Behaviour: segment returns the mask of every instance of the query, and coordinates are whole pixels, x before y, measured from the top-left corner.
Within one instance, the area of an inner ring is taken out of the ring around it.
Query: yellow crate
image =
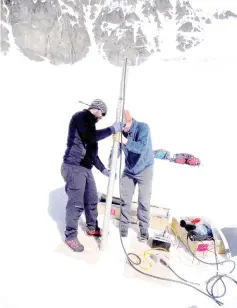
[[[168,214],[167,215],[160,215],[159,212],[160,210],[169,213],[169,209],[159,207],[155,206],[157,207],[152,206],[150,210],[150,228],[160,230],[166,230],[169,225],[169,218]],[[134,224],[138,224],[137,213],[137,203],[133,202],[131,206],[131,223]],[[116,205],[112,205],[111,210],[111,218],[119,220],[120,218],[120,207]],[[104,214],[105,204],[98,203],[98,213],[100,214]]]
[[[193,254],[204,251],[210,250],[214,252],[213,241],[201,241],[203,242],[197,241],[192,241],[189,239],[187,239],[187,231],[183,228],[180,225],[180,220],[182,219],[186,219],[191,220],[197,217],[184,217],[176,218],[178,217],[173,217],[171,226],[174,231],[178,237],[185,246],[192,251]],[[220,239],[215,239],[216,245],[216,252],[219,254],[225,254],[225,249],[223,243]]]

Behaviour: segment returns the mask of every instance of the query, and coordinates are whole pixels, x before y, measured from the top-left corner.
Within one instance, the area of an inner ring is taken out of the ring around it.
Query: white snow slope
[[[110,240],[116,248],[104,253],[98,264],[92,264],[58,254],[55,250],[62,240],[55,220],[63,220],[65,201],[64,184],[60,174],[60,168],[65,148],[68,124],[73,113],[84,108],[76,102],[82,99],[89,102],[95,98],[103,98],[109,107],[108,115],[97,127],[104,127],[114,123],[121,75],[121,69],[108,64],[95,53],[73,66],[53,66],[46,63],[38,63],[30,61],[13,49],[7,57],[1,57],[1,104],[0,121],[1,143],[1,200],[0,221],[1,237],[0,260],[0,307],[8,308],[69,307],[103,307],[105,297],[114,307],[141,307],[150,306],[156,297],[156,307],[209,308],[216,307],[212,301],[190,289],[173,285],[169,289],[159,283],[125,278],[123,274],[124,258],[118,239],[118,230],[112,226]],[[183,61],[163,61],[153,56],[145,64],[130,69],[128,75],[126,106],[136,119],[147,122],[151,128],[154,149],[164,148],[173,152],[187,152],[199,156],[203,163],[199,169],[156,160],[153,186],[152,203],[171,208],[174,214],[185,214],[206,215],[221,227],[237,226],[236,193],[237,156],[236,141],[237,124],[235,111],[236,105],[236,76],[237,62],[235,58],[216,60],[197,61],[190,59]],[[107,164],[112,138],[100,142],[99,154],[103,162]],[[224,307],[234,308],[237,303],[235,286],[229,285]],[[106,193],[107,181],[97,170],[93,170],[99,191]],[[118,196],[118,182],[114,193]],[[94,253],[87,246],[87,252]],[[168,295],[169,302],[164,302]]]

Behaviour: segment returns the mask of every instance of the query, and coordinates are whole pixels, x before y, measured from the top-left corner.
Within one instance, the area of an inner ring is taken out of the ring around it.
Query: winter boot
[[[128,235],[128,226],[121,225],[120,228],[120,233],[121,237],[127,237]]]
[[[140,229],[140,236],[138,238],[139,241],[142,242],[147,242],[149,238],[149,234],[147,229]]]
[[[77,238],[73,238],[75,239],[67,240],[66,238],[65,243],[75,252],[82,252],[84,251],[84,247],[79,241]]]
[[[100,236],[102,236],[102,232],[100,228],[98,227],[96,227],[95,230],[89,230],[89,228],[86,232],[88,236],[102,237]]]

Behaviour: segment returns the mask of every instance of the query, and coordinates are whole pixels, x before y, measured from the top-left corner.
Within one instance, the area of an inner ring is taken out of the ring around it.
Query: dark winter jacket
[[[104,129],[96,130],[95,126],[96,120],[93,114],[88,110],[84,110],[76,113],[72,117],[69,126],[67,142],[67,148],[64,155],[63,160],[65,163],[73,165],[79,165],[90,169],[94,166],[102,172],[105,168],[98,156],[98,145],[97,141],[101,140],[111,135],[114,131],[113,127],[108,127]]]
[[[120,147],[120,151],[123,150],[125,157],[125,167],[124,172],[130,174],[137,174],[141,172],[146,168],[154,164],[154,156],[152,148],[152,142],[151,137],[150,130],[149,126],[145,123],[136,121],[134,118],[133,120],[131,128],[128,133],[123,133],[128,140],[127,146],[123,145]]]

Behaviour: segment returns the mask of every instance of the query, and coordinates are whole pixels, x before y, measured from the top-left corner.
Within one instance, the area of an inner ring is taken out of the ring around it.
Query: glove
[[[106,169],[105,168],[102,172],[102,174],[108,177],[110,176],[110,170]]]
[[[121,132],[124,126],[124,123],[120,122],[115,122],[112,126],[113,134],[120,132]]]
[[[110,176],[110,170],[106,169],[105,168],[102,172],[102,174],[108,177]],[[115,174],[115,179],[117,179],[117,174]]]

